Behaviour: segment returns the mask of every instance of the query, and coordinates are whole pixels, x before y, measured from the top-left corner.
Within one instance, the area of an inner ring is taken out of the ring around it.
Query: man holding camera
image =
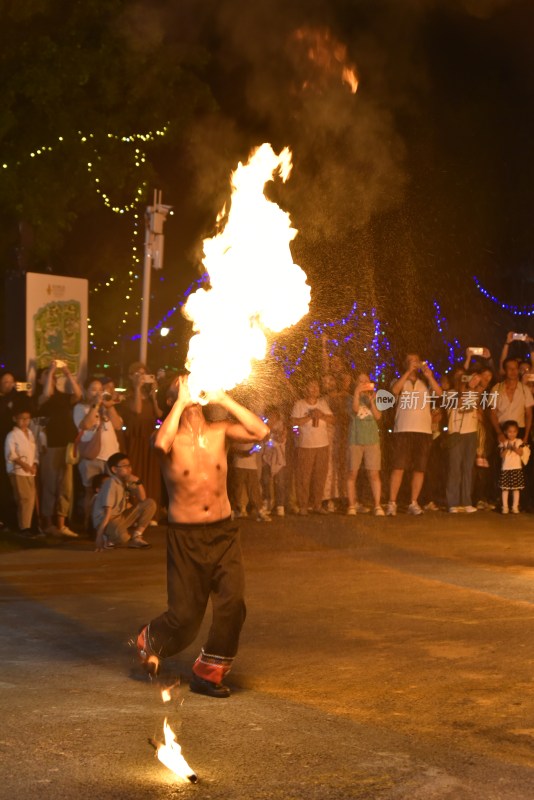
[[[397,400],[394,430],[392,437],[392,466],[390,480],[390,495],[386,510],[386,515],[395,516],[397,512],[397,498],[402,482],[404,473],[407,469],[412,471],[411,488],[411,501],[408,507],[408,514],[419,515],[424,512],[418,503],[432,442],[432,411],[438,397],[442,396],[442,390],[434,377],[428,364],[420,359],[419,355],[413,353],[406,356],[404,373],[392,385],[391,390]]]
[[[85,491],[84,514],[84,520],[86,531],[89,527],[91,502],[93,493],[92,488],[92,482],[94,477],[105,472],[108,458],[119,451],[119,446],[116,433],[122,426],[122,419],[116,411],[114,398],[109,395],[105,399],[101,381],[97,379],[91,379],[86,384],[85,403],[81,402],[74,407],[73,416],[75,425],[81,434],[79,445],[80,459],[78,467]]]
[[[493,387],[492,392],[496,394],[495,408],[490,408],[490,418],[499,443],[504,443],[506,439],[501,427],[504,422],[512,420],[517,423],[519,430],[518,434],[520,439],[525,442],[529,441],[530,432],[532,424],[532,408],[534,404],[534,399],[531,391],[520,379],[519,364],[516,358],[506,358],[503,363],[504,380]]]

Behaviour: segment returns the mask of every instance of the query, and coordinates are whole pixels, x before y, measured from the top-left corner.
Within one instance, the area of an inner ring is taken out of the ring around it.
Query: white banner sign
[[[87,371],[88,333],[87,329],[88,313],[88,280],[46,274],[26,273],[26,361],[29,379],[34,379],[36,370],[47,367],[53,359],[65,362],[72,374],[84,381]]]

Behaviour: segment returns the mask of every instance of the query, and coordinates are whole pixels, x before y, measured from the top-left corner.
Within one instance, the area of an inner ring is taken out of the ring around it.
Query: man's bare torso
[[[170,522],[197,524],[202,523],[211,523],[230,516],[231,508],[227,493],[227,461],[226,422],[206,423],[196,429],[186,424],[180,426],[169,453],[161,456],[163,476],[167,487],[169,498],[168,518]]]

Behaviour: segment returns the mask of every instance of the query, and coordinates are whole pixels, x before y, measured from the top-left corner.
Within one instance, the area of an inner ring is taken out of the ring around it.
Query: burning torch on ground
[[[163,764],[181,780],[185,782],[197,783],[198,778],[183,756],[181,751],[181,747],[177,740],[174,732],[165,718],[163,726],[164,738],[164,742],[160,742],[152,738],[148,738],[149,744],[153,747],[160,762]],[[172,691],[179,683],[161,690],[161,696],[164,703],[170,702],[172,698]]]

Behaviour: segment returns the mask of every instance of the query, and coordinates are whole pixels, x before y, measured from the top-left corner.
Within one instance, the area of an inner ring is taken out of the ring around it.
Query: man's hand
[[[426,362],[421,362],[421,364],[420,368],[425,377],[429,378],[429,377],[433,376],[432,372],[430,368]]]
[[[105,549],[104,544],[104,534],[103,530],[99,529],[97,532],[96,536],[95,545],[95,552],[101,552]]]
[[[208,403],[219,404],[223,405],[226,399],[227,399],[227,395],[225,391],[221,389],[209,391],[204,393],[204,396]]]

